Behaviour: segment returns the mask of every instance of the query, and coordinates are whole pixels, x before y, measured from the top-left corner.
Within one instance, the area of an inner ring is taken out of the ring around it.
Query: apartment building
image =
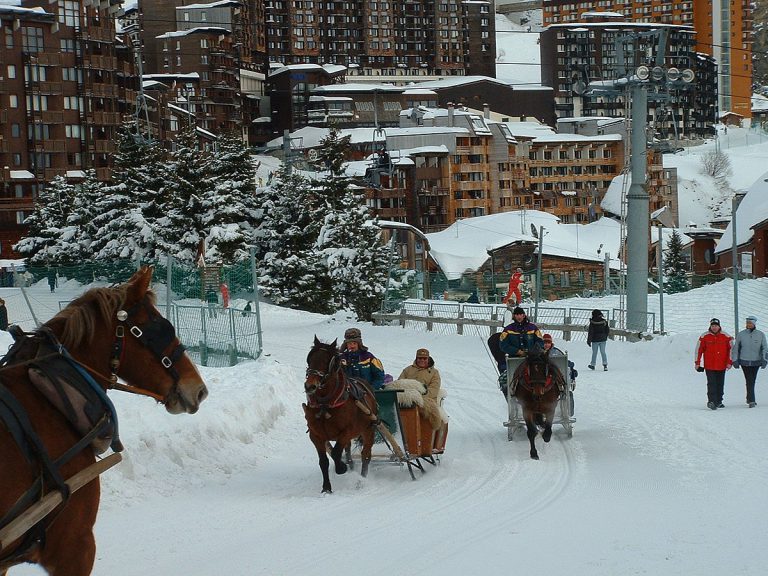
[[[350,75],[371,76],[386,76],[399,81],[435,76],[476,74],[495,77],[495,9],[492,1],[416,0],[402,3],[389,0],[377,1],[347,0],[249,0],[254,6],[257,50],[262,48],[267,62],[285,64],[335,64],[349,67]]]
[[[612,93],[588,91],[591,82],[609,83],[631,73],[641,64],[652,68],[659,62],[663,62],[662,68],[693,71],[694,77],[691,83],[675,82],[649,91],[649,120],[657,137],[667,139],[703,138],[712,135],[712,126],[717,120],[716,66],[713,59],[696,52],[696,34],[692,26],[630,22],[618,13],[585,12],[577,24],[552,24],[541,34],[542,83],[555,90],[555,107],[558,117],[598,116],[629,117],[627,90],[617,89]]]
[[[109,180],[115,136],[125,114],[132,109],[135,101],[135,84],[130,79],[131,64],[127,51],[116,43],[112,2],[105,0],[99,2],[64,0],[55,2],[22,0],[19,6],[0,6],[0,169],[0,257],[12,257],[11,246],[20,239],[24,230],[22,223],[33,207],[34,200],[42,186],[59,174],[75,181],[83,178],[85,169],[94,169],[99,180]]]
[[[750,105],[752,77],[752,32],[753,28],[752,3],[748,0],[686,0],[679,2],[667,0],[600,0],[596,2],[568,0],[543,0],[543,16],[545,25],[566,23],[571,24],[582,21],[584,13],[596,10],[615,12],[634,22],[651,23],[691,26],[696,32],[695,51],[713,57],[718,67],[718,110],[723,111],[732,111],[750,118]]]

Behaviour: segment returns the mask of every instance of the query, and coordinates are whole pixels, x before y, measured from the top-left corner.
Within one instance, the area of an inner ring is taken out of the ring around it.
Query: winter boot
[[[595,368],[595,366],[593,365],[588,365],[588,367],[590,370],[594,370]]]
[[[708,408],[712,410],[716,410],[717,408],[717,407],[714,402],[708,402],[707,405]]]
[[[749,402],[748,405],[749,408],[753,408],[757,406],[756,402]]]
[[[607,371],[608,369],[607,364],[604,364],[603,367],[604,367],[604,371]]]

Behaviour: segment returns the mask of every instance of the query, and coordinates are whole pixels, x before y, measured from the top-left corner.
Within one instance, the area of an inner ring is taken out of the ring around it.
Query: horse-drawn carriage
[[[507,357],[507,387],[508,421],[503,424],[507,427],[508,440],[512,440],[521,432],[526,430],[526,423],[519,400],[516,394],[517,388],[520,384],[520,379],[524,377],[527,357]],[[564,384],[564,390],[558,390],[557,402],[552,425],[562,425],[568,437],[573,437],[573,426],[576,420],[573,414],[573,392],[575,388],[575,382],[570,377],[567,354],[560,356],[552,356],[547,358],[548,363],[560,373]]]
[[[430,401],[425,396],[426,388],[420,381],[404,379],[387,384],[384,389],[374,392],[379,408],[379,418],[385,430],[380,428],[377,432],[372,457],[374,461],[382,461],[400,465],[406,465],[411,476],[415,480],[414,467],[424,472],[423,461],[435,465],[439,463],[440,456],[444,453],[448,429],[448,418],[441,406],[446,394],[441,390],[439,402]]]
[[[366,477],[371,460],[406,465],[411,476],[415,478],[413,467],[423,470],[423,461],[436,464],[444,451],[447,434],[447,417],[440,406],[442,399],[430,402],[425,396],[426,388],[421,382],[414,380],[398,380],[389,384],[387,388],[375,392],[363,381],[345,376],[336,343],[322,343],[316,338],[307,358],[307,371],[304,386],[308,401],[303,406],[311,440],[316,448],[323,477],[322,492],[332,492],[329,471],[331,457],[336,474],[343,474],[355,464],[352,455],[353,443],[361,465],[361,476]],[[431,410],[429,403],[436,404]]]

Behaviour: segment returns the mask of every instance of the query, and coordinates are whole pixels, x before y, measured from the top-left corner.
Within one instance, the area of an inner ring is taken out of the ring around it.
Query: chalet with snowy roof
[[[523,120],[534,118],[551,126],[555,126],[554,92],[552,88],[539,85],[513,85],[497,79],[483,76],[452,76],[437,80],[417,83],[416,87],[432,90],[437,94],[439,107],[446,108],[450,102],[456,105],[482,110],[485,105],[511,120]]]
[[[726,270],[733,266],[732,254],[734,227],[736,228],[736,248],[739,258],[738,264],[742,272],[757,277],[768,276],[768,171],[755,181],[738,205],[735,222],[731,221],[719,241],[715,253],[721,270]]]
[[[510,275],[519,267],[524,270],[526,282],[535,286],[539,244],[541,244],[541,293],[543,298],[552,300],[577,294],[600,292],[604,289],[606,268],[618,268],[619,262],[616,258],[619,251],[621,228],[618,222],[604,218],[586,225],[562,224],[555,215],[536,210],[526,210],[460,220],[441,232],[426,234],[430,248],[430,257],[452,286],[460,289],[463,278],[471,278],[471,284],[478,286],[478,295],[482,301],[494,301],[505,293]]]

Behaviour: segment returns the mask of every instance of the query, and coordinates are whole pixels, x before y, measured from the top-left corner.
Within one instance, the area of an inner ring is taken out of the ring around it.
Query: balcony
[[[117,88],[115,85],[103,84],[96,84],[86,90],[86,95],[90,96],[111,98],[117,95]]]
[[[60,111],[41,111],[41,119],[43,123],[50,124],[62,124],[64,121],[64,113]]]
[[[116,147],[114,142],[109,140],[97,140],[92,143],[94,150],[98,153],[112,153],[116,151]]]
[[[120,125],[122,122],[121,113],[95,111],[97,112],[93,112],[91,121],[95,124],[102,125]]]
[[[46,52],[44,53],[37,53],[37,62],[39,65],[50,66],[62,66],[62,55],[59,53],[52,53]]]
[[[54,95],[63,94],[63,83],[59,82],[40,82],[38,85],[39,92],[43,94]]]
[[[98,69],[111,71],[117,69],[117,59],[112,56],[106,56],[92,55],[84,61],[84,67],[90,67]]]

